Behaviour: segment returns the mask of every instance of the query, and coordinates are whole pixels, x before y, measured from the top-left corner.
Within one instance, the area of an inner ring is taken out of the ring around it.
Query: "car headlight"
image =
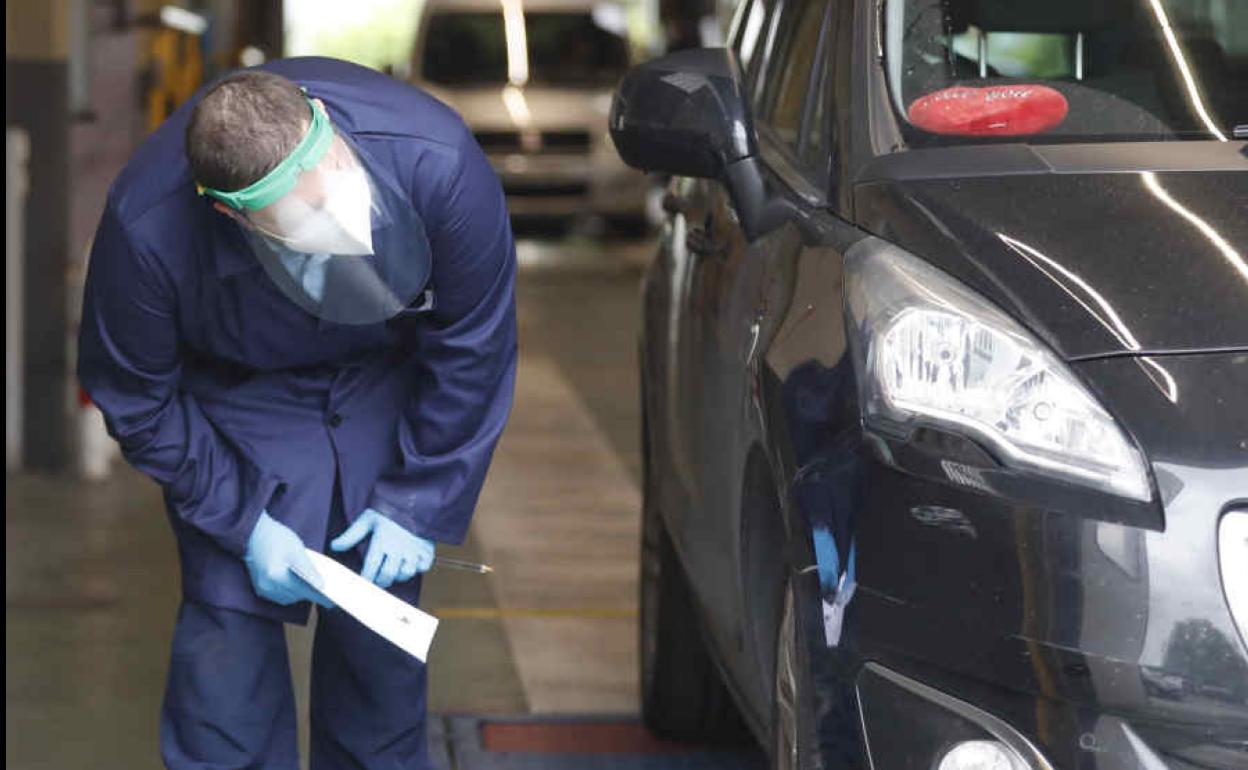
[[[851,249],[846,261],[846,291],[866,424],[873,429],[903,437],[924,424],[976,439],[1004,465],[1091,487],[1136,500],[1150,500],[1151,489],[1143,457],[1119,425],[1060,360],[1034,336],[986,300],[951,277],[902,250],[873,238]]]

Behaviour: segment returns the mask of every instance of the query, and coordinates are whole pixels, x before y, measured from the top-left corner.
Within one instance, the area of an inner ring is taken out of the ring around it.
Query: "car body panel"
[[[778,532],[787,536],[789,527],[779,521],[791,489],[781,485],[775,508],[762,510],[750,500],[748,485],[735,480],[747,478],[751,458],[761,453],[773,478],[786,478],[773,469],[775,430],[763,394],[764,382],[777,379],[773,370],[802,366],[792,342],[811,342],[809,322],[827,322],[829,306],[811,317],[804,309],[816,299],[808,293],[818,284],[797,284],[799,271],[830,271],[839,278],[843,250],[866,234],[825,213],[808,208],[804,214],[820,224],[790,222],[750,245],[737,228],[724,188],[716,183],[680,179],[672,190],[683,199],[682,212],[670,219],[661,239],[662,247],[644,282],[645,321],[643,348],[648,413],[655,464],[661,468],[660,505],[703,608],[708,636],[727,668],[748,674],[734,685],[747,705],[747,716],[757,724],[769,718],[773,641],[770,637],[784,574],[754,564],[754,540]],[[820,244],[804,246],[802,231],[821,231]],[[788,350],[771,350],[777,334],[790,343]],[[838,295],[831,323],[836,328],[842,324]],[[771,528],[752,520],[752,515],[776,519]],[[802,455],[798,463],[817,459]],[[746,622],[762,614],[764,621]]]
[[[1047,173],[866,183],[857,188],[855,209],[859,223],[866,229],[921,256],[975,288],[1041,336],[1065,359],[1115,354],[1248,349],[1248,261],[1242,244],[1248,243],[1248,193],[1241,181],[1248,168],[1247,160],[1242,171]]]
[[[1160,379],[1154,366],[1132,357],[1078,363],[1077,371],[1113,400],[1152,458],[1165,506],[1166,530],[1157,532],[1029,506],[1008,505],[983,492],[915,479],[870,459],[864,459],[871,515],[858,518],[859,592],[855,597],[857,645],[895,668],[981,703],[983,682],[1011,693],[1014,704],[1007,709],[1016,726],[1033,733],[1058,767],[1082,767],[1095,758],[1096,742],[1078,737],[1095,733],[1096,720],[1111,713],[1148,731],[1169,730],[1171,751],[1208,741],[1240,747],[1248,734],[1248,655],[1230,617],[1210,543],[1223,513],[1248,501],[1248,416],[1225,409],[1248,392],[1248,353],[1159,356],[1152,361],[1168,373]],[[1067,741],[1049,739],[1036,721],[1047,713],[1061,725]],[[936,505],[948,513],[938,521],[922,513]],[[921,645],[914,644],[915,628],[927,628]]]
[[[813,214],[823,226],[812,240],[791,224],[750,245],[735,230],[726,194],[717,183],[679,179],[672,188],[689,203],[665,228],[660,253],[644,281],[647,412],[664,437],[655,443],[661,503],[704,611],[702,618],[728,678],[756,726],[767,719],[768,623],[750,600],[743,484],[751,450],[762,447],[780,489],[786,530],[801,537],[815,521],[855,535],[860,579],[842,648],[817,647],[827,767],[857,767],[865,753],[851,673],[874,659],[989,709],[1038,742],[1059,767],[1112,767],[1134,747],[1123,730],[1168,756],[1226,755],[1248,736],[1248,710],[1234,701],[1245,685],[1248,660],[1225,605],[1212,546],[1220,513],[1248,498],[1247,352],[1099,357],[1074,363],[1075,371],[1116,414],[1152,460],[1163,518],[1135,525],[1106,520],[1104,496],[1074,494],[1075,509],[1007,501],[953,480],[924,477],[882,461],[861,424],[841,296],[844,255],[868,233],[827,212]],[[1215,667],[1203,669],[1181,651],[1184,644],[1216,648]],[[722,248],[689,250],[691,222],[698,222]]]
[[[657,256],[643,277],[642,380],[654,493],[696,595],[701,623],[730,687],[765,746],[769,736],[774,581],[820,568],[810,543],[813,528],[834,532],[841,565],[856,545],[858,583],[838,645],[825,643],[818,596],[804,597],[813,628],[810,646],[824,768],[870,766],[858,683],[867,662],[885,666],[995,715],[1039,748],[1055,768],[1242,767],[1248,751],[1248,649],[1236,632],[1217,572],[1217,524],[1224,512],[1248,504],[1248,287],[1233,256],[1248,253],[1248,174],[1234,166],[1244,147],[1162,146],[1144,163],[1137,148],[1113,148],[1097,160],[1085,146],[928,149],[928,161],[889,156],[897,135],[877,71],[874,3],[859,2],[852,17],[854,76],[833,79],[843,105],[825,197],[812,197],[764,135],[759,139],[769,193],[793,203],[789,218],[752,243],[746,239],[722,181],[674,178]],[[1000,468],[949,471],[923,447],[884,439],[864,430],[842,294],[846,256],[876,238],[898,245],[978,290],[1053,348],[1117,419],[1149,460],[1155,499],[1131,504],[1069,484],[1004,477]],[[782,534],[770,566],[756,552]],[[775,506],[761,505],[755,486],[774,491]],[[1018,160],[969,161],[979,151]]]

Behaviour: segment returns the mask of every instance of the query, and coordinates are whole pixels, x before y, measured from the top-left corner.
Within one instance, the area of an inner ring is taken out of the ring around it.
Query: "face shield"
[[[260,180],[237,192],[198,188],[242,215],[246,243],[271,279],[286,296],[310,314],[335,323],[356,325],[379,323],[400,313],[418,299],[430,274],[430,250],[423,223],[407,197],[388,173],[333,127],[323,107],[309,100],[311,112],[308,132],[287,157]]]

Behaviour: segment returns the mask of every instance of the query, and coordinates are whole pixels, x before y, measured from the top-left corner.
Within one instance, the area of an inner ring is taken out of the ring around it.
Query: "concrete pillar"
[[[70,192],[68,74],[69,0],[11,0],[6,3],[6,126],[22,128],[29,136],[29,185],[24,225],[25,239],[23,338],[24,343],[23,452],[27,468],[54,472],[66,469],[71,461],[69,420],[71,397],[71,369],[68,350],[67,278],[69,258],[68,228]]]
[[[281,0],[257,0],[253,2],[241,3],[237,6],[236,29],[235,34],[239,47],[250,45],[260,48],[268,59],[279,58],[284,54],[284,25],[283,4]]]

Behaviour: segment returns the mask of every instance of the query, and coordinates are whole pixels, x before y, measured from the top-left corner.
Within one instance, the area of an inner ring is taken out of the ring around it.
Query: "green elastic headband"
[[[330,146],[333,136],[333,128],[325,114],[309,98],[308,103],[312,113],[311,123],[307,132],[296,147],[275,167],[263,177],[251,185],[236,191],[223,191],[197,185],[198,193],[208,195],[237,210],[258,210],[270,205],[291,191],[299,175],[315,167],[324,156]]]

